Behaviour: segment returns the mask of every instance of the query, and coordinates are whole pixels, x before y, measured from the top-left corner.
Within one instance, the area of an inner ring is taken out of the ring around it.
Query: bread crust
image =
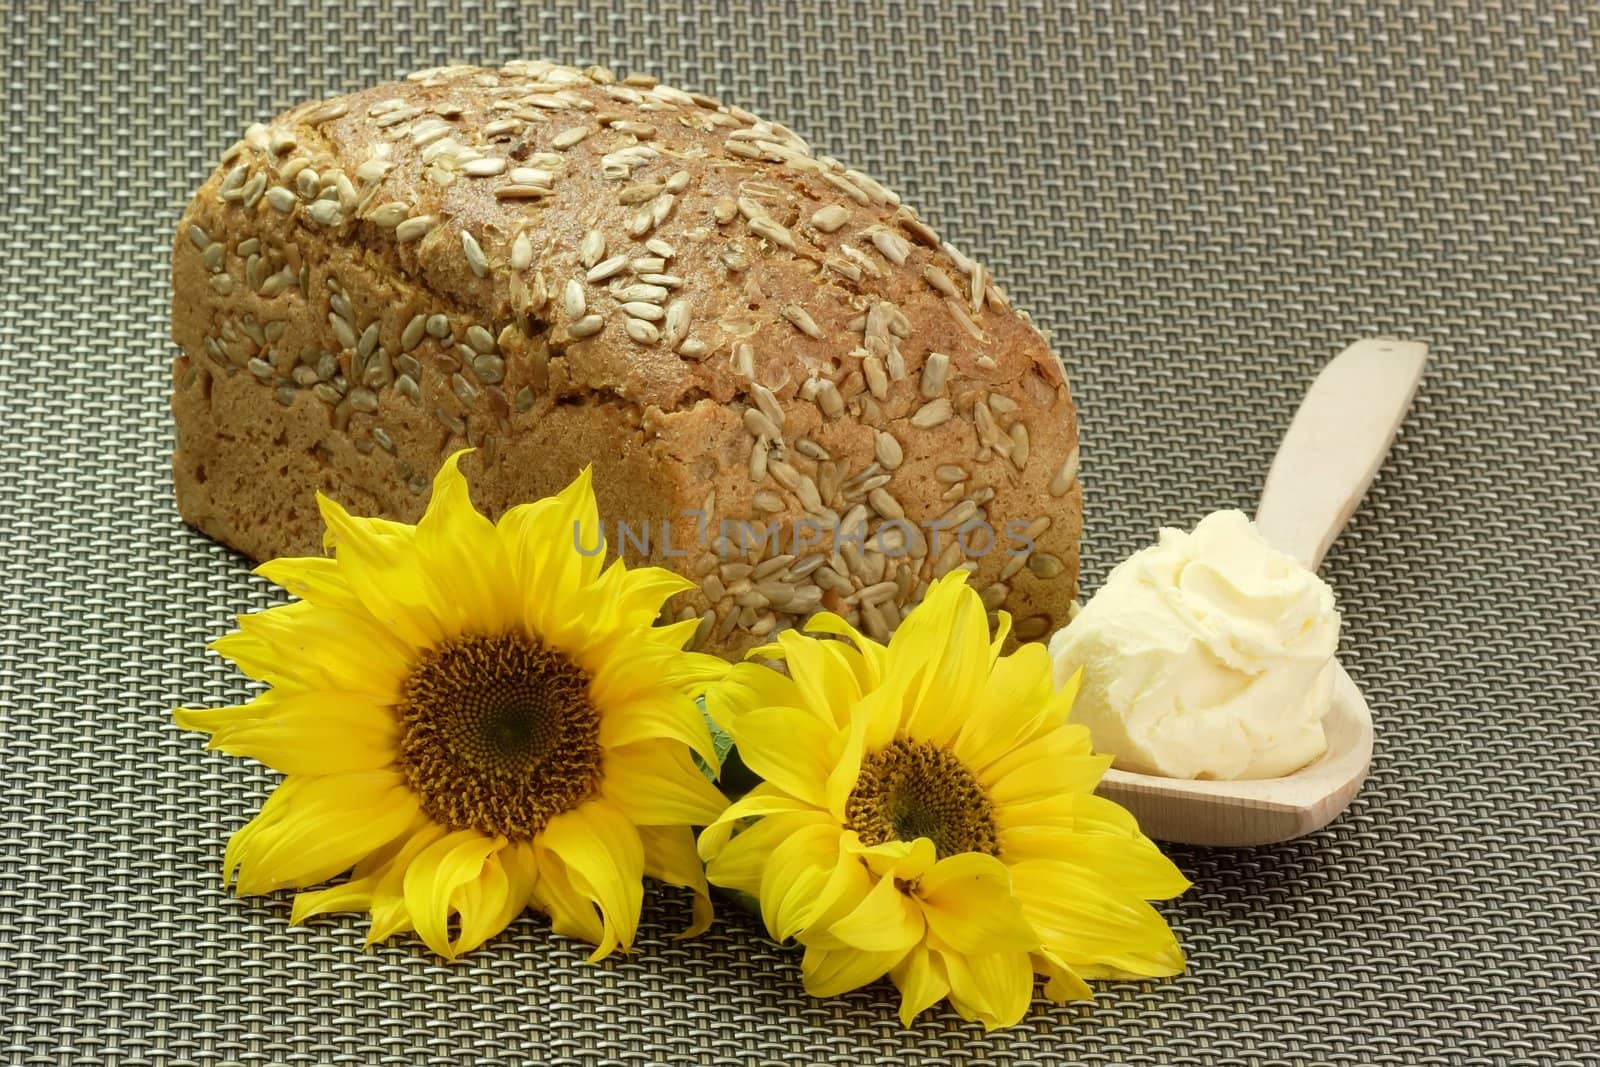
[[[498,70],[444,67],[333,100],[306,103],[249,130],[197,193],[179,224],[173,255],[173,410],[179,431],[173,466],[180,513],[189,524],[255,559],[321,553],[315,489],[362,513],[414,522],[442,459],[463,446],[474,500],[487,514],[558,490],[589,463],[613,549],[623,520],[634,534],[624,554],[685,573],[700,586],[669,604],[675,618],[701,617],[697,646],[732,657],[825,607],[884,639],[935,576],[966,565],[991,611],[1009,611],[1023,640],[1063,625],[1075,596],[1081,519],[1075,411],[1064,372],[1039,332],[986,275],[877,182],[811,150],[791,131],[714,100],[608,72],[520,62]]]

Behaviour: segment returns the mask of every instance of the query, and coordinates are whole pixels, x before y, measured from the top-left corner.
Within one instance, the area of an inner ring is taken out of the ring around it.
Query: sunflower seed
[[[397,226],[395,231],[397,240],[403,243],[407,243],[418,240],[425,236],[439,225],[440,219],[434,215],[428,214],[409,218]]]
[[[586,338],[599,333],[604,325],[604,318],[597,314],[591,314],[571,323],[568,327],[568,334],[575,338]]]
[[[407,220],[410,213],[410,207],[404,203],[394,202],[384,204],[373,210],[368,217],[376,225],[385,229],[394,229]]]
[[[630,206],[648,202],[660,194],[664,188],[660,183],[652,182],[642,182],[626,186],[619,190],[617,199],[620,204]]]
[[[949,368],[949,356],[938,352],[930,352],[924,365],[920,385],[920,390],[923,397],[929,399],[937,398],[944,392]]]
[[[538,199],[554,195],[553,189],[545,185],[540,185],[517,183],[497,186],[494,191],[495,198],[501,200],[525,200]]]
[[[986,587],[980,595],[983,605],[987,611],[997,611],[1009,596],[1010,590],[1006,584],[997,581]]]
[[[798,246],[792,234],[785,228],[768,217],[763,215],[749,220],[747,224],[749,229],[758,236],[763,238],[778,246],[790,251],[796,250]]]
[[[911,424],[915,427],[923,429],[934,428],[948,421],[953,413],[949,400],[942,397],[922,405],[911,417]]]
[[[945,273],[930,264],[923,268],[922,277],[928,284],[942,295],[955,299],[961,299],[963,295],[961,291]]]
[[[904,511],[898,501],[883,488],[874,488],[868,495],[869,502],[879,515],[887,519],[895,520],[904,518]]]
[[[257,173],[242,190],[241,201],[246,208],[253,208],[260,201],[267,187],[267,179],[265,173]]]
[[[821,378],[817,382],[815,401],[824,414],[830,418],[838,418],[844,413],[845,407],[844,401],[837,388],[831,380]]]
[[[484,157],[478,159],[470,160],[461,167],[462,173],[470,177],[487,177],[498,176],[505,171],[507,164],[506,159],[499,157]]]
[[[1028,558],[1026,554],[1013,554],[999,574],[999,580],[1003,582],[1008,580],[1020,571],[1027,563]]]
[[[780,314],[804,334],[815,339],[822,339],[823,333],[809,314],[801,306],[794,304],[785,304],[780,310]]]
[[[696,361],[704,359],[710,352],[710,346],[702,340],[695,338],[688,338],[680,343],[676,349],[677,353],[684,358]]]
[[[568,128],[555,135],[551,141],[552,146],[559,150],[564,150],[574,146],[582,141],[588,136],[590,128],[582,126]]]
[[[348,398],[352,409],[356,411],[369,414],[375,412],[378,408],[378,399],[376,393],[364,386],[351,391]]]
[[[886,469],[891,471],[897,469],[903,461],[903,450],[897,439],[886,431],[874,430],[874,455],[878,462]]]
[[[1029,438],[1027,427],[1023,422],[1019,421],[1012,425],[1010,432],[1010,438],[1012,446],[1010,457],[1013,466],[1019,471],[1024,470],[1028,461],[1030,449]]]
[[[801,475],[788,462],[778,459],[771,459],[769,463],[770,472],[780,485],[792,492],[796,491],[800,483]]]
[[[815,442],[808,438],[802,437],[794,442],[794,447],[796,451],[812,459],[822,462],[830,461],[831,457],[828,452]],[[831,495],[824,491],[824,497]]]
[[[751,574],[753,580],[760,582],[785,569],[796,557],[792,554],[781,554],[769,558],[755,567]]]
[[[427,315],[411,315],[411,322],[406,323],[405,330],[400,331],[400,347],[408,352],[415,347],[422,343],[422,333],[427,330]]]
[[[279,213],[286,214],[292,212],[297,202],[295,195],[292,191],[281,186],[274,186],[265,193],[268,204]]]
[[[347,320],[334,311],[330,311],[328,318],[329,325],[342,348],[347,349],[354,349],[358,342],[358,338]]]
[[[519,233],[513,242],[511,251],[510,264],[513,269],[518,271],[526,269],[533,261],[533,246],[526,234]]]
[[[826,205],[812,214],[810,221],[813,226],[824,233],[833,233],[843,226],[850,217],[850,212],[845,208],[839,205]]]
[[[616,255],[599,263],[587,270],[586,279],[591,284],[607,280],[619,273],[626,267],[629,258],[624,255]]]
[[[751,383],[751,394],[757,406],[776,428],[782,429],[786,420],[784,410],[774,394],[765,386],[758,383]]]
[[[652,323],[639,318],[630,317],[625,319],[625,330],[629,337],[640,344],[653,345],[659,340],[660,333],[657,327]]]
[[[982,330],[970,317],[961,303],[951,298],[946,298],[944,302],[946,307],[966,333],[979,342],[985,342],[989,340]]]
[[[378,323],[373,322],[361,334],[355,347],[358,358],[365,361],[376,349],[380,334]]]
[[[692,318],[692,308],[686,300],[676,300],[666,306],[665,315],[664,336],[665,342],[669,348],[677,349],[686,337]]]
[[[630,270],[636,274],[652,273],[665,269],[665,259],[657,256],[635,258],[629,263]]]
[[[627,315],[634,319],[641,319],[653,322],[661,321],[665,316],[665,311],[659,304],[641,301],[622,303],[619,308]]]
[[[497,346],[494,337],[487,329],[480,325],[475,324],[468,328],[466,339],[472,349],[479,353],[491,353],[495,351]]]
[[[614,284],[612,294],[615,299],[622,303],[641,301],[660,303],[669,295],[669,291],[664,287],[647,284],[631,284],[618,286]]]
[[[589,230],[578,247],[578,261],[584,263],[584,270],[595,266],[605,255],[605,235],[599,230]],[[594,282],[595,278],[590,278],[590,282]]]
[[[747,407],[743,414],[743,422],[747,431],[758,439],[758,444],[762,442],[782,442],[782,433],[778,425],[763,412],[755,408]]]
[[[486,256],[481,246],[469,231],[463,230],[461,234],[463,251],[470,267],[475,275],[480,278],[487,277],[489,266]]]
[[[898,266],[903,266],[906,262],[910,252],[910,245],[900,235],[884,230],[874,231],[871,237],[873,244],[882,255]]]
[[[1052,579],[1061,575],[1065,569],[1065,563],[1058,557],[1048,553],[1036,552],[1029,557],[1027,565],[1030,571],[1036,576],[1042,579]]]
[[[1079,456],[1078,450],[1075,446],[1065,458],[1048,485],[1048,490],[1051,496],[1056,497],[1064,496],[1077,477]]]
[[[1036,640],[1044,636],[1050,628],[1051,620],[1049,616],[1040,614],[1028,617],[1017,623],[1014,629],[1014,633],[1018,640],[1026,642]]]
[[[583,317],[587,310],[585,293],[583,285],[575,279],[567,280],[564,287],[562,303],[565,314],[571,320],[576,320]]]

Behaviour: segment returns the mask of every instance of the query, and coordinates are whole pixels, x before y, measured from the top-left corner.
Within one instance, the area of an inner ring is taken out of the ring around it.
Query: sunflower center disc
[[[589,697],[589,676],[568,658],[517,632],[490,636],[466,635],[427,653],[414,667],[404,686],[399,710],[403,728],[399,761],[426,814],[447,826],[520,839],[533,838],[551,818],[579,805],[596,790],[600,774],[599,716]]]
[[[869,846],[893,840],[910,841],[926,836],[934,843],[939,859],[970,851],[998,855],[999,849],[992,805],[976,776],[952,753],[929,743],[898,739],[880,751],[867,756],[846,805],[847,824]]]

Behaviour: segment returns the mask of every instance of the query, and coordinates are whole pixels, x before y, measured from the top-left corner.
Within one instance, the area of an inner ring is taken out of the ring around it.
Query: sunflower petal
[[[1034,737],[1019,745],[993,753],[989,759],[971,762],[981,782],[991,789],[1002,788],[1006,779],[1031,767],[1049,768],[1063,761],[1085,759],[1093,756],[1088,729],[1076,723],[1056,727]],[[1099,779],[1085,787],[1075,776],[1061,783],[1054,793],[1075,792],[1092,792]],[[1014,800],[1027,798],[1013,795],[1007,799]]]
[[[713,721],[724,730],[730,730],[735,721],[749,711],[770,707],[802,707],[803,699],[791,678],[764,664],[744,662],[732,665],[721,679],[708,686],[705,692],[707,710]]]
[[[741,825],[749,820],[771,815],[781,815],[806,812],[814,816],[805,821],[819,821],[824,814],[768,784],[763,782],[725,809],[700,835],[697,845],[701,859],[710,860],[722,852]]]
[[[607,931],[591,956],[591,963],[610,954],[613,947],[630,948],[637,930],[643,895],[644,852],[639,833],[623,812],[604,800],[594,800],[550,820],[538,839],[539,846],[561,858],[575,886],[598,904]]]
[[[607,928],[592,898],[578,888],[564,863],[554,854],[536,849],[538,874],[531,896],[533,901],[550,916],[553,933],[599,946],[607,937]]]
[[[484,878],[489,869],[489,859],[506,845],[504,838],[488,836],[476,830],[457,830],[428,845],[408,866],[403,881],[403,894],[410,921],[418,935],[431,950],[445,959],[454,959],[465,947],[450,936],[451,914],[460,914],[464,929],[469,921],[463,901],[465,887]]]
[[[430,561],[425,572],[433,589],[428,599],[431,610],[449,632],[458,633],[471,629],[490,633],[508,630],[520,617],[520,604],[504,548],[496,528],[471,502],[467,481],[460,470],[461,459],[469,450],[460,450],[447,457],[435,476],[430,501],[416,527],[415,548],[420,558]]]
[[[763,818],[724,841],[708,845],[708,838],[716,831],[731,829],[727,824],[720,823],[702,833],[699,843],[701,854],[706,860],[706,875],[712,884],[759,897],[763,876],[773,851],[778,845],[806,827],[821,825],[827,821],[827,815],[812,808]]]
[[[905,649],[907,669],[918,670],[905,711],[906,733],[912,738],[944,745],[954,739],[970,709],[976,706],[989,665],[989,635],[985,610],[977,593],[965,584],[965,571],[956,571],[934,583],[919,610],[912,613],[890,641],[890,661],[894,664],[896,652]],[[914,621],[910,635],[903,641],[901,636]]]
[[[537,875],[533,852],[528,843],[518,842],[507,845],[485,859],[483,877],[466,885],[458,905],[460,929],[453,950],[459,955],[476,948],[505,929],[527,907]]]
[[[804,626],[808,633],[829,634],[847,639],[854,650],[854,655],[846,658],[857,675],[858,684],[863,692],[877,686],[883,679],[887,649],[882,645],[870,639],[841,617],[831,612],[821,612],[811,617]]]
[[[1078,975],[1055,953],[1047,949],[1040,949],[1034,953],[1033,965],[1036,972],[1047,979],[1044,991],[1046,997],[1056,1003],[1065,1003],[1075,1001],[1090,1001],[1094,999],[1092,991],[1085,981]]]
[[[282,782],[257,816],[231,838],[224,858],[225,880],[233,881],[239,894],[258,894],[282,888],[299,888],[327,880],[352,868],[359,860],[384,847],[408,829],[418,811],[415,799],[395,773],[376,771],[313,778],[291,777]]]
[[[501,516],[497,527],[505,543],[512,570],[512,588],[524,591],[523,617],[531,629],[559,647],[570,647],[587,628],[587,622],[571,611],[572,604],[581,603],[580,591],[599,580],[606,550],[592,486],[592,469],[586,466],[567,487],[554,497],[512,507]]]
[[[816,910],[818,897],[831,878],[838,863],[838,829],[826,824],[814,824],[799,828],[774,846],[763,868],[759,894],[763,917],[773,940],[783,942],[807,926]]]
[[[1023,861],[1013,866],[1013,878],[1020,904],[1048,946],[1081,977],[1165,977],[1182,972],[1184,959],[1173,933],[1157,911],[1144,900],[1106,885],[1103,874],[1071,870],[1066,865],[1039,861]]]
[[[971,714],[967,718],[953,744],[953,751],[969,766],[982,767],[1030,736],[1040,720],[1040,714],[1054,691],[1051,660],[1043,644],[1027,644],[1010,656],[1003,656],[994,662]]]
[[[447,831],[425,816],[419,816],[407,831],[388,845],[356,863],[350,881],[321,889],[297,893],[294,899],[290,922],[299,924],[314,916],[333,913],[373,911],[387,901],[404,898],[402,892],[404,872],[412,860]]]
[[[910,842],[887,841],[871,846],[861,845],[858,835],[851,831],[844,835],[841,846],[844,851],[861,859],[872,873],[881,878],[898,879],[908,882],[919,879],[935,865],[937,858],[936,849],[932,841],[924,836]]]
[[[864,952],[852,949],[830,950],[807,945],[802,962],[802,977],[807,994],[817,997],[833,997],[868,984],[886,975],[906,955],[905,951]]]
[[[950,985],[941,956],[924,945],[917,945],[890,971],[890,977],[901,993],[901,1002],[898,1013],[902,1026],[909,1026],[917,1015],[937,1003],[949,993]]]
[[[600,741],[605,748],[615,748],[639,742],[660,741],[676,741],[688,747],[714,769],[719,763],[715,747],[704,719],[694,701],[682,693],[659,688],[645,696],[637,697],[624,704],[614,704],[598,698],[595,703],[601,708]]]
[[[926,928],[921,908],[898,887],[894,878],[881,878],[852,911],[828,927],[828,933],[849,947],[867,951],[906,951],[921,941]]]
[[[605,752],[601,793],[636,825],[710,825],[727,806],[727,799],[694,765],[688,753],[682,746],[671,742],[651,741],[609,749]]]
[[[1012,890],[1010,873],[1000,859],[980,853],[962,853],[939,860],[920,880],[918,894],[930,933],[941,943],[961,953],[1027,951],[1038,947],[1041,939],[1028,922]]]
[[[730,733],[744,763],[757,775],[793,796],[818,806],[824,804],[824,787],[835,764],[833,753],[839,732],[831,723],[787,708],[764,708],[743,713],[731,726]]]
[[[1015,1025],[1025,1014],[1032,997],[1033,971],[1029,955],[1025,952],[998,951],[979,955],[970,955],[957,952],[940,952],[950,983],[950,998],[952,1005],[963,1018],[981,1021],[987,1030]]]
[[[416,566],[415,528],[396,523],[353,516],[340,504],[318,493],[317,502],[326,528],[325,541],[333,550],[342,575],[376,622],[413,648],[433,647],[447,634],[431,608],[435,593],[425,573]]]
[[[644,874],[668,884],[690,889],[694,894],[691,924],[677,937],[686,938],[696,936],[710,927],[715,915],[704,868],[697,857],[693,830],[686,826],[657,827],[646,826],[637,828],[644,848]]]
[[[174,716],[180,727],[209,731],[213,736],[208,748],[255,759],[286,775],[323,775],[380,769],[389,766],[395,758],[400,729],[391,710],[377,706],[368,694],[325,691],[294,691],[270,690],[243,707],[199,711],[180,709]]]

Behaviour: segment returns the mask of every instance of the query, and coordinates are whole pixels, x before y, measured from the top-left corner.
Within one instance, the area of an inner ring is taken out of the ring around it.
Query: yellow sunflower
[[[240,629],[211,646],[270,688],[242,707],[175,712],[179,725],[212,734],[211,748],[259,760],[287,776],[227,847],[223,875],[242,894],[313,886],[352,871],[346,882],[297,894],[291,921],[329,912],[370,912],[369,944],[412,930],[435,952],[450,959],[492,938],[529,905],[550,915],[554,931],[596,944],[593,960],[630,945],[636,933],[645,875],[694,890],[694,934],[710,924],[710,903],[691,828],[715,820],[727,801],[695,766],[691,752],[716,765],[712,738],[690,693],[728,668],[720,659],[681,651],[695,624],[652,625],[665,598],[691,585],[663,569],[626,567],[576,550],[598,542],[599,521],[587,469],[557,497],[511,508],[494,524],[473,508],[456,454],[439,471],[426,513],[416,526],[356,516],[318,495],[333,558],[280,559],[257,571],[302,599],[239,620]]]
[[[1066,723],[1078,679],[1056,692],[1047,650],[1037,643],[1000,656],[1010,619],[1004,615],[992,641],[981,600],[958,571],[935,583],[885,647],[866,638],[834,614],[817,615],[808,624],[822,639],[788,631],[757,653],[784,661],[788,675],[757,663],[741,663],[707,693],[711,716],[728,729],[747,767],[765,780],[702,832],[699,842],[710,882],[757,896],[770,935],[802,943],[804,985],[813,996],[836,995],[888,975],[900,991],[902,1023],[946,997],[960,1014],[992,1028],[1017,1023],[1032,999],[1035,974],[1045,977],[1044,995],[1058,1002],[1092,997],[1084,978],[1170,976],[1183,970],[1183,955],[1169,927],[1147,901],[1181,894],[1189,883],[1120,806],[1092,794],[1111,758],[1092,754],[1087,729]]]

